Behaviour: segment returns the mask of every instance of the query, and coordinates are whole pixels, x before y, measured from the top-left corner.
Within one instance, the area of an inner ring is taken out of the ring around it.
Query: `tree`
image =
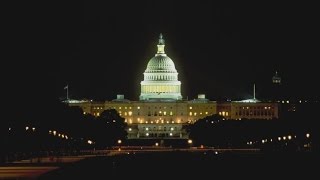
[[[125,122],[125,119],[120,116],[116,110],[112,109],[108,109],[108,110],[103,111],[97,119],[98,121],[96,125],[97,130],[95,136],[97,142],[97,146],[110,146],[116,144],[119,139],[122,140],[126,139],[127,135],[126,129],[127,125]]]
[[[217,128],[217,125],[221,123],[224,119],[224,117],[216,114],[214,115],[205,117],[205,118],[199,120],[190,127],[190,137],[194,142],[195,144],[200,145],[200,144],[207,145],[212,145],[214,140],[215,144],[216,143],[222,139],[216,139],[218,134],[218,138],[221,138],[223,131],[219,131],[221,130]]]

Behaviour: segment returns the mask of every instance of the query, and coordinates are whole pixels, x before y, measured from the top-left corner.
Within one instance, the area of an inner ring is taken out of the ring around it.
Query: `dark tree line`
[[[84,114],[82,110],[78,107],[70,107],[66,104],[62,103],[58,103],[48,109],[41,108],[42,112],[37,113],[24,111],[20,111],[19,114],[6,118],[1,121],[0,130],[1,149],[0,150],[0,161],[8,161],[8,155],[14,156],[17,154],[37,154],[45,152],[71,152],[87,149],[103,149],[115,145],[118,139],[124,140],[126,137],[126,123],[124,122],[124,118],[120,117],[116,110],[106,110],[102,112],[100,117],[95,117],[89,114]]]
[[[203,145],[219,147],[248,147],[247,144],[249,141],[258,142],[254,147],[265,148],[278,148],[284,145],[296,149],[301,149],[306,143],[311,142],[312,148],[315,149],[319,149],[319,135],[320,129],[317,122],[318,118],[317,112],[319,109],[319,103],[309,103],[307,104],[296,104],[294,110],[291,108],[283,108],[279,119],[264,120],[258,119],[227,120],[225,120],[223,116],[215,115],[209,116],[201,119],[189,127],[190,137],[193,141],[195,145]],[[285,141],[278,141],[278,137],[284,138],[282,136],[287,136]],[[269,140],[268,143],[261,143],[265,139]],[[310,138],[306,138],[306,133],[310,133]],[[288,141],[288,135],[292,136],[290,141]],[[269,142],[273,138],[273,143]]]

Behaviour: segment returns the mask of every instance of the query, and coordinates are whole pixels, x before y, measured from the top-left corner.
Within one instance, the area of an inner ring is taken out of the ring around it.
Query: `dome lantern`
[[[165,46],[165,39],[164,41],[162,33],[160,33],[159,40],[159,42],[157,46],[158,48],[157,54],[165,54],[164,48]]]

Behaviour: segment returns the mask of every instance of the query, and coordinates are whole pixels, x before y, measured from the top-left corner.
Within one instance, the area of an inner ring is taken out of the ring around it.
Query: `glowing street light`
[[[90,140],[88,140],[87,143],[91,145],[92,144],[94,143]]]
[[[283,136],[283,140],[286,140],[286,136]]]
[[[309,138],[310,136],[309,132],[308,134],[307,132],[306,137]]]
[[[25,127],[26,131],[30,128],[28,126]]]
[[[190,138],[188,141],[188,144],[192,144],[193,142]]]
[[[120,144],[123,142],[120,140],[118,140],[117,143]]]
[[[288,140],[291,140],[292,138],[292,136],[290,134],[288,137]]]
[[[156,145],[154,146],[157,146],[158,148],[159,144],[158,142],[154,144]]]

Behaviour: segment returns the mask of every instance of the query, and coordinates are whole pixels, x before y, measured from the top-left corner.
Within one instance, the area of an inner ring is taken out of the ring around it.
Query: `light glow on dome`
[[[182,99],[181,92],[181,83],[178,79],[178,73],[175,67],[174,63],[171,58],[166,55],[164,50],[165,44],[162,34],[160,34],[158,46],[158,50],[154,57],[148,62],[147,67],[144,73],[144,79],[141,83],[141,91],[140,100],[151,100],[155,99],[162,100],[160,99],[171,100],[178,100]]]

